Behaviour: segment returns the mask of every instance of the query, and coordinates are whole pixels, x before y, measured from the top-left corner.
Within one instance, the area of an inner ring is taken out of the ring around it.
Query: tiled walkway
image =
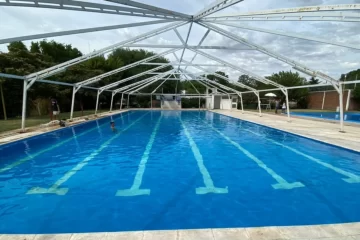
[[[262,114],[261,118],[257,113],[253,112],[246,112],[242,115],[241,111],[235,110],[231,111],[227,110],[216,110],[215,112],[248,121],[293,133],[318,140],[328,143],[344,147],[350,149],[355,150],[360,152],[360,124],[358,125],[345,126],[345,133],[339,132],[339,124],[330,122],[310,120],[301,118],[291,118],[290,122],[287,121],[287,117],[285,116],[270,114]]]

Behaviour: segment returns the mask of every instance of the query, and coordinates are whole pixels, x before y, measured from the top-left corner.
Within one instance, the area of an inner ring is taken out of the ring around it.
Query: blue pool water
[[[314,118],[318,118],[332,120],[340,120],[340,116],[339,112],[291,112],[291,115],[298,116],[309,117]],[[360,113],[345,113],[344,116],[344,121],[358,123],[360,123]]]
[[[112,117],[118,130],[117,134],[111,131],[109,117],[9,144],[0,146],[0,233],[53,233],[206,228],[271,226],[336,223],[360,221],[360,153],[350,151],[269,128],[210,112],[186,111],[130,111]]]

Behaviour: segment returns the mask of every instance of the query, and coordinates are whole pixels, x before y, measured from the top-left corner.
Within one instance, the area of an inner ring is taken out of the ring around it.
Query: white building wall
[[[227,99],[221,99],[220,108],[220,109],[227,110],[231,110],[232,106],[231,100]]]

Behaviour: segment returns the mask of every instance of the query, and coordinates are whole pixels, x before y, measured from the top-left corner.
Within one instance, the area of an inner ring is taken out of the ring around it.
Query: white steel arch
[[[170,79],[171,74],[181,74],[174,79],[182,79],[181,76],[185,76],[184,80],[190,78],[206,86],[217,86],[226,94],[237,94],[242,99],[242,94],[245,93],[219,83],[186,71],[189,66],[196,68],[206,74],[210,73],[200,65],[192,63],[198,54],[210,59],[219,63],[221,67],[228,67],[251,76],[257,81],[275,86],[277,90],[282,90],[288,102],[288,89],[292,89],[269,80],[253,72],[204,52],[200,49],[213,49],[242,51],[247,50],[257,51],[290,65],[296,70],[311,76],[315,76],[323,79],[334,87],[339,92],[340,118],[340,130],[343,131],[343,114],[342,83],[331,77],[294,60],[230,32],[214,24],[229,26],[259,32],[263,32],[339,46],[359,50],[359,45],[335,42],[328,40],[305,36],[298,34],[258,28],[229,23],[227,21],[237,22],[248,21],[323,21],[360,22],[360,4],[325,5],[271,10],[255,12],[220,15],[214,16],[213,14],[228,7],[243,1],[244,0],[217,0],[200,11],[193,15],[178,12],[130,0],[105,0],[116,4],[115,5],[69,0],[8,0],[0,2],[0,7],[28,7],[48,9],[56,9],[118,15],[159,19],[159,20],[81,29],[16,37],[4,39],[0,39],[0,44],[16,41],[30,40],[39,38],[60,36],[148,25],[169,23],[169,24],[82,56],[46,69],[24,76],[13,76],[0,73],[0,76],[17,78],[24,80],[22,119],[22,129],[25,130],[25,120],[27,91],[36,81],[58,84],[65,84],[44,79],[66,70],[69,67],[95,57],[115,50],[122,47],[142,47],[165,48],[169,49],[159,54],[114,70],[74,84],[67,84],[73,87],[72,111],[73,113],[74,98],[77,91],[81,88],[92,88],[88,86],[104,78],[136,66],[146,64],[155,66],[154,68],[124,79],[120,79],[115,82],[97,89],[97,103],[100,95],[103,91],[112,91],[112,101],[115,94],[122,93],[122,99],[124,94],[153,94],[157,88],[151,93],[136,93],[140,90],[162,79],[161,84]],[[141,41],[160,34],[173,29],[183,45],[171,45],[135,44]],[[209,46],[201,46],[211,30],[242,44],[247,47]],[[194,24],[204,27],[207,30],[197,46],[187,45]],[[244,88],[257,95],[260,103],[259,90],[231,80],[215,73],[211,73],[217,77],[224,79],[235,86]],[[165,56],[172,53],[178,61],[158,65],[149,61]],[[154,74],[154,76],[114,89],[119,85],[147,74]],[[189,24],[185,41],[176,28]],[[186,50],[196,53],[190,61],[185,61],[183,57]],[[173,69],[165,72],[156,72],[156,71],[172,65]],[[179,59],[175,53],[177,50],[182,50]]]

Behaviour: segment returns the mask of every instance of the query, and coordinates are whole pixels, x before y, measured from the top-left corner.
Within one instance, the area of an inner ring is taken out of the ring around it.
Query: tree
[[[288,71],[288,72],[281,71],[281,72],[270,75],[272,76],[267,77],[268,79],[287,87],[296,86],[302,86],[307,85],[307,83],[306,79],[300,76],[299,73],[295,72]],[[308,92],[309,92],[308,88],[300,88],[298,89],[289,89],[288,91],[289,99],[296,101],[301,108],[307,108],[307,100]],[[282,94],[279,90],[277,94]],[[285,100],[285,96],[283,96],[283,100]]]
[[[354,70],[349,72],[345,74],[342,74],[340,78],[340,81],[350,81],[359,80],[360,78],[360,69],[356,69],[358,70]],[[345,89],[353,89],[355,88],[355,84],[346,84],[344,88]]]
[[[11,42],[8,46],[7,48],[10,53],[14,52],[13,53],[21,51],[28,51],[28,50],[25,45],[21,42],[17,41],[18,42]]]
[[[355,100],[360,102],[360,85],[357,85],[353,91],[353,97]]]
[[[238,79],[238,82],[253,88],[257,88],[257,84],[258,85],[256,80],[248,75],[240,75]]]
[[[40,54],[41,53],[40,46],[38,42],[31,42],[30,51],[32,53],[36,53]]]
[[[309,85],[315,85],[320,83],[320,80],[313,77],[312,76],[308,82]]]
[[[38,43],[39,45],[40,50],[41,54],[46,56],[50,59],[49,60],[55,63],[60,63],[82,56],[82,54],[77,48],[73,48],[70,44],[67,45],[53,41],[47,42],[49,41],[43,40]]]

